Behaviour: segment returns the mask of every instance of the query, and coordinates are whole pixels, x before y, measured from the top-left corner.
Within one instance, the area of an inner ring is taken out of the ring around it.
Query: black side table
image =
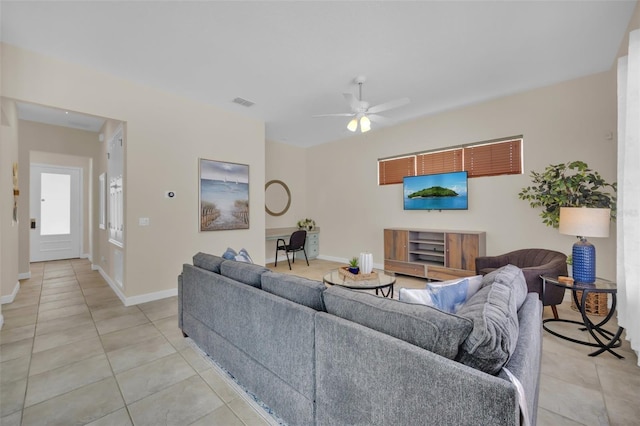
[[[541,276],[543,283],[542,287],[543,291],[547,282],[556,286],[571,290],[574,301],[582,316],[582,322],[572,320],[551,318],[543,320],[543,328],[548,332],[563,339],[576,343],[588,346],[600,348],[588,355],[591,356],[597,356],[605,351],[609,352],[620,359],[625,358],[611,349],[620,347],[621,343],[620,336],[625,328],[619,326],[616,334],[602,328],[612,317],[616,307],[617,301],[617,288],[616,283],[602,279],[596,278],[595,283],[586,283],[576,282],[572,284],[564,283],[559,282],[557,277]],[[607,293],[612,295],[612,306],[607,316],[600,322],[596,324],[589,319],[586,312],[586,302],[588,294],[592,292],[595,293]],[[597,343],[592,343],[588,341],[574,339],[563,335],[548,328],[546,324],[551,322],[563,322],[576,324],[584,326],[580,330],[589,332],[589,333]],[[578,300],[577,291],[582,291],[581,300]]]

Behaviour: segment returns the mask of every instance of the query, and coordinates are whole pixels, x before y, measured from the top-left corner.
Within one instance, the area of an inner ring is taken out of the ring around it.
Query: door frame
[[[34,167],[51,170],[68,171],[77,171],[78,173],[77,215],[78,219],[76,224],[71,223],[71,229],[76,231],[78,236],[78,257],[82,258],[84,247],[83,248],[84,236],[84,216],[83,212],[84,208],[84,199],[83,195],[84,187],[84,171],[82,167],[69,166],[40,163],[30,163],[29,175],[30,177],[29,189],[30,193],[29,200],[29,217],[32,218],[31,209],[31,199],[33,195],[33,183],[31,179]],[[30,262],[34,261],[32,257],[31,238],[31,233],[29,236],[29,242],[30,246],[29,253]],[[29,224],[29,231],[32,232]]]

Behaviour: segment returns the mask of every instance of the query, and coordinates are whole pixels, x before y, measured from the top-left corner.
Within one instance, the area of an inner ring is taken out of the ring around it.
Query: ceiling
[[[155,1],[117,2],[1,1],[1,38],[4,42],[89,67],[264,121],[267,139],[305,147],[348,137],[347,117],[312,118],[317,114],[350,112],[342,92],[358,93],[353,77],[367,75],[362,97],[373,105],[404,97],[412,98],[410,104],[382,114],[399,122],[611,69],[637,1],[377,1],[288,2],[210,1],[199,2]],[[237,97],[256,103],[248,108],[231,102]],[[382,127],[374,122],[372,132]]]

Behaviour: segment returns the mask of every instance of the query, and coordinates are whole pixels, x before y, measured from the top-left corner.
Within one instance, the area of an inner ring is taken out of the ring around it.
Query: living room
[[[126,230],[124,247],[113,248],[106,231],[98,226],[99,198],[93,196],[86,222],[93,224],[85,237],[83,254],[114,288],[123,304],[129,306],[173,296],[177,293],[176,275],[197,251],[221,255],[228,247],[247,249],[256,263],[263,264],[274,256],[274,244],[265,245],[265,229],[291,227],[301,218],[312,217],[320,228],[320,259],[343,262],[363,251],[371,251],[376,268],[383,265],[383,229],[393,227],[486,231],[486,254],[498,254],[525,247],[543,247],[569,254],[575,239],[543,224],[538,210],[519,199],[518,192],[531,183],[530,172],[543,170],[547,165],[582,159],[608,181],[617,180],[617,57],[623,56],[629,41],[624,37],[610,67],[576,78],[474,102],[433,113],[365,133],[350,134],[343,128],[344,136],[326,143],[304,147],[268,136],[269,125],[261,120],[196,99],[155,88],[152,74],[148,83],[135,82],[64,58],[4,42],[0,45],[2,58],[2,143],[0,159],[4,177],[0,182],[2,193],[11,191],[11,163],[19,163],[20,195],[16,197],[19,221],[11,221],[13,203],[3,203],[0,228],[0,297],[3,303],[14,299],[20,290],[18,279],[29,277],[29,159],[34,159],[32,150],[43,152],[46,141],[37,150],[25,141],[46,133],[70,139],[69,135],[79,135],[75,149],[67,145],[55,154],[90,158],[88,183],[97,195],[98,175],[106,171],[106,145],[98,140],[100,132],[109,141],[119,123],[124,123],[126,152],[124,226]],[[403,211],[401,185],[377,185],[377,160],[387,157],[475,143],[519,135],[523,137],[524,174],[469,179],[469,209],[460,211]],[[215,232],[198,232],[198,161],[202,158],[249,165],[251,210],[249,229]],[[16,102],[46,106],[107,118],[107,125],[99,132],[57,129],[19,119]],[[617,243],[615,222],[608,238],[595,238],[598,276],[616,280]],[[291,189],[292,203],[286,214],[277,217],[264,214],[266,181],[281,179]],[[114,253],[119,249],[125,256],[121,287],[113,271]],[[625,34],[640,27],[640,7],[637,3]],[[78,150],[85,143],[95,144],[90,152]],[[139,218],[149,218],[148,226],[141,226]],[[165,196],[171,190],[176,197]]]
[[[302,217],[312,217],[321,228],[321,255],[329,259],[345,260],[364,250],[372,251],[376,265],[382,265],[382,229],[394,226],[472,230],[487,232],[487,253],[496,254],[523,247],[544,247],[567,253],[574,239],[542,224],[537,211],[518,198],[517,193],[530,183],[529,173],[555,163],[582,159],[609,181],[616,181],[616,67],[594,74],[441,112],[361,134],[305,148],[265,138],[265,123],[212,106],[8,44],[3,44],[3,98],[82,112],[126,123],[126,194],[123,298],[133,298],[128,303],[162,297],[175,288],[175,272],[195,251],[222,253],[227,247],[246,248],[258,264],[274,255],[265,251],[264,228],[292,226]],[[523,134],[524,174],[469,179],[469,210],[450,212],[404,212],[399,185],[377,186],[377,159],[381,158],[490,140]],[[250,229],[199,234],[196,223],[198,157],[250,165]],[[266,216],[257,206],[264,205],[264,182],[277,178],[290,185],[293,203],[287,214],[279,217]],[[28,260],[23,250],[3,256],[2,296],[13,293],[16,280],[9,277],[28,273]],[[598,251],[597,270],[601,277],[615,279],[616,238],[594,239]],[[106,270],[113,262],[102,232],[96,229],[90,247],[85,248],[97,266]],[[15,227],[6,232],[10,247],[26,240],[29,231],[22,220],[18,238]],[[18,212],[28,217],[25,197],[18,197]],[[28,168],[20,167],[20,182],[28,182]],[[150,217],[150,227],[137,226],[139,217]],[[628,30],[639,26],[637,8]],[[175,191],[177,197],[168,201],[164,196],[167,190]],[[17,155],[17,139],[11,155]]]

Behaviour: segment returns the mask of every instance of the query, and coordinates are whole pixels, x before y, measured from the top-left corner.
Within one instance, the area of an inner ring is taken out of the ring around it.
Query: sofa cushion
[[[220,265],[226,260],[221,257],[201,252],[200,252],[193,256],[193,265],[212,272],[220,273]]]
[[[327,312],[397,338],[445,357],[452,359],[456,356],[459,346],[469,334],[473,326],[471,320],[444,312],[429,306],[404,303],[396,300],[378,297],[371,294],[354,291],[337,286],[333,286],[322,293]]]
[[[261,287],[261,277],[264,272],[270,271],[266,268],[258,265],[241,262],[230,261],[226,261],[221,264],[220,271],[222,275],[240,282],[259,288]]]
[[[523,272],[520,268],[511,264],[495,269],[483,277],[482,278],[482,287],[493,284],[495,282],[499,282],[512,288],[516,302],[516,308],[518,311],[523,304],[528,292],[528,289]]]
[[[261,285],[262,289],[268,292],[319,311],[325,311],[322,294],[326,287],[323,283],[301,277],[274,272],[269,271],[261,275]]]
[[[517,343],[519,327],[516,304],[516,291],[510,286],[496,280],[493,284],[483,287],[458,310],[457,315],[473,321],[473,329],[461,346],[456,360],[464,364],[490,374],[497,374],[513,353]]]

